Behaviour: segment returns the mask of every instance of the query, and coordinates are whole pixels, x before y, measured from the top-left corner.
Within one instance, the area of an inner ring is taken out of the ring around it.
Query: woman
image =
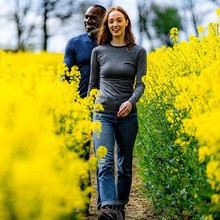
[[[93,133],[95,153],[100,146],[105,146],[107,149],[107,154],[99,163],[97,174],[98,204],[99,214],[99,219],[125,219],[125,215],[124,206],[128,203],[132,180],[132,162],[134,145],[138,129],[138,125],[136,104],[143,93],[145,87],[141,79],[146,73],[146,50],[142,47],[136,44],[131,29],[131,22],[125,10],[120,7],[112,7],[106,13],[99,32],[98,39],[98,45],[92,52],[89,91],[95,88],[100,90],[100,94],[96,99],[96,103],[101,103],[104,108],[104,112],[94,113],[93,117],[93,121],[100,121],[102,125],[102,132],[99,134]],[[116,144],[117,173],[114,179],[114,147]]]

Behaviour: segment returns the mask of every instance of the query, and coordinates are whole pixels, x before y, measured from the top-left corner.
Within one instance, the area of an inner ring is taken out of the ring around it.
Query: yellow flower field
[[[66,216],[75,215],[75,217],[80,218],[79,214],[85,207],[87,195],[91,189],[87,188],[82,191],[79,184],[84,180],[88,178],[88,170],[95,168],[96,163],[94,158],[87,162],[79,158],[78,153],[83,150],[82,146],[91,139],[91,132],[95,129],[100,129],[100,126],[92,123],[90,117],[93,104],[94,94],[85,99],[81,99],[77,91],[78,85],[78,71],[72,70],[73,81],[71,84],[60,81],[60,75],[67,70],[61,64],[62,58],[62,54],[57,54],[41,53],[37,54],[31,53],[5,53],[1,50],[0,55],[0,92],[1,96],[0,103],[0,179],[0,219],[19,219],[23,220],[36,219],[44,220],[61,218]]]
[[[91,133],[95,130],[101,131],[100,124],[91,123],[91,113],[94,106],[93,102],[97,91],[92,92],[89,97],[81,99],[78,92],[79,72],[73,68],[70,74],[62,64],[63,54],[37,53],[13,53],[0,51],[0,149],[0,219],[9,220],[9,219],[34,220],[63,219],[72,215],[76,219],[80,219],[82,211],[85,207],[87,195],[91,192],[91,188],[81,189],[81,183],[88,178],[88,171],[96,168],[96,158],[92,157],[88,162],[81,159],[84,144],[91,140]],[[138,105],[140,127],[139,132],[139,142],[137,142],[137,155],[145,188],[154,205],[155,209],[164,219],[198,219],[211,220],[220,218],[220,96],[220,44],[219,23],[210,23],[207,28],[201,26],[197,28],[200,37],[190,36],[188,41],[178,42],[178,30],[175,28],[170,31],[174,44],[172,48],[162,47],[148,54],[147,76],[143,79],[146,86],[145,92]],[[69,74],[72,80],[70,84],[59,79],[64,74]],[[105,148],[101,145],[97,157],[102,157],[107,153]],[[217,17],[220,9],[217,9]]]
[[[178,42],[178,31],[175,27],[169,32],[175,45],[171,48],[162,47],[148,54],[148,65],[147,74],[144,80],[146,87],[145,93],[139,106],[140,110],[141,136],[140,150],[143,152],[138,151],[143,167],[143,178],[152,199],[156,207],[160,212],[164,207],[170,219],[220,219],[220,128],[219,124],[220,118],[220,29],[220,22],[216,23],[210,23],[207,28],[200,26],[198,29],[199,37],[189,36],[189,41]],[[217,16],[219,16],[219,9],[216,10]]]

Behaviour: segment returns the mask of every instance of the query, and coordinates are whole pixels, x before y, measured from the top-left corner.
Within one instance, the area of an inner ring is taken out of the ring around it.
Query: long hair
[[[102,22],[98,35],[98,45],[102,45],[110,43],[110,42],[112,39],[112,35],[108,27],[108,22],[109,14],[114,11],[118,11],[122,13],[124,16],[127,21],[128,19],[128,25],[126,26],[125,33],[125,40],[129,47],[133,46],[135,44],[135,40],[134,36],[132,32],[131,23],[130,19],[127,13],[122,7],[118,6],[114,7],[112,7],[109,9],[107,11]]]

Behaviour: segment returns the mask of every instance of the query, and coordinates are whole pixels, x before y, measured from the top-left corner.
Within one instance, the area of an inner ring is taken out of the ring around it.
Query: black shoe
[[[121,210],[119,211],[117,211],[117,218],[115,219],[120,220],[124,220],[125,218],[125,213],[123,209],[123,211]]]
[[[117,208],[118,212],[120,212],[123,220],[125,220],[125,207],[123,206],[118,206]]]
[[[118,211],[115,207],[111,205],[109,205],[105,206],[106,207],[100,209],[98,216],[98,220],[123,220],[123,216],[122,216],[121,212]]]

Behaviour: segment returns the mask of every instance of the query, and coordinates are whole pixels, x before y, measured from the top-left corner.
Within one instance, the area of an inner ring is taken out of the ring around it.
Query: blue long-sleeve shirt
[[[77,66],[81,74],[81,78],[79,86],[79,91],[80,95],[82,98],[86,97],[88,89],[90,74],[90,61],[91,55],[93,48],[97,46],[96,40],[91,38],[88,34],[89,33],[84,33],[84,34],[71,38],[67,43],[66,48],[65,46],[64,63],[66,64],[70,71],[73,66]]]

